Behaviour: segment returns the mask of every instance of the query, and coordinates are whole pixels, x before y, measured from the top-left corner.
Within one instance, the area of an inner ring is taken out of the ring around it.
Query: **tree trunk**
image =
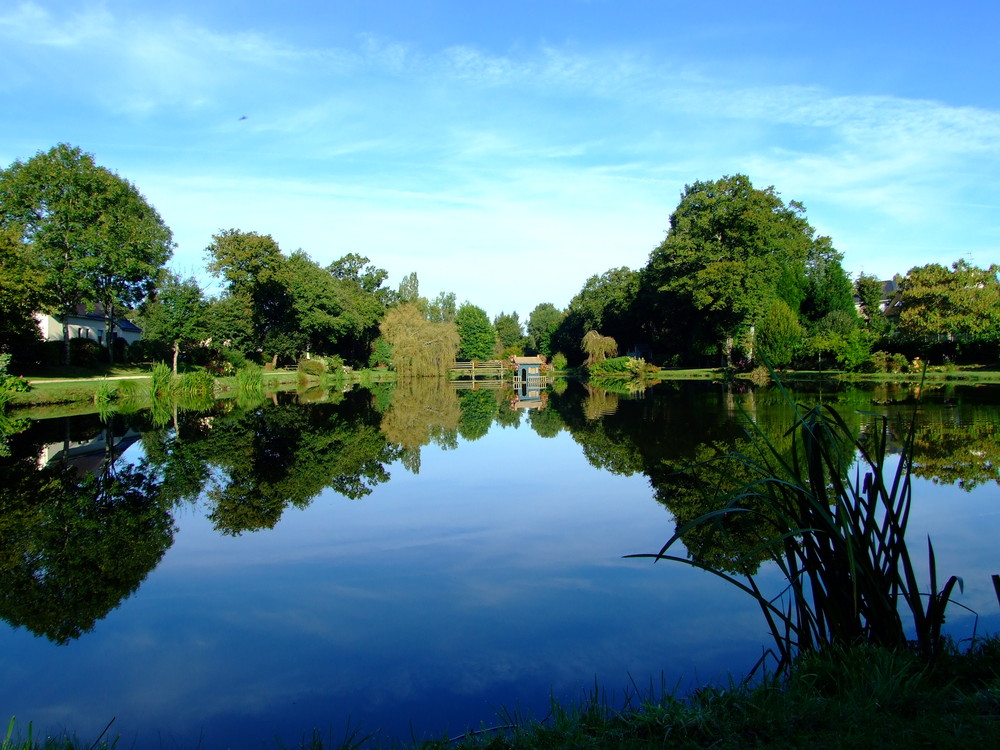
[[[108,349],[108,361],[109,365],[114,365],[114,344],[113,328],[114,324],[113,313],[113,307],[110,303],[104,302],[106,344]]]
[[[173,346],[173,372],[176,376],[178,373],[179,346],[179,340],[175,340]]]
[[[68,367],[71,363],[71,351],[68,318],[69,313],[64,310],[62,317],[63,345],[64,345],[64,364]]]
[[[721,346],[724,359],[724,365],[727,369],[732,367],[732,354],[734,343],[734,337],[731,335],[726,335],[724,338]]]

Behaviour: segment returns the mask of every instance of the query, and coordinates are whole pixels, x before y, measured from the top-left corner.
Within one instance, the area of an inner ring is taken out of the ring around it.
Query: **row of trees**
[[[39,359],[37,313],[62,316],[65,362],[69,365],[72,341],[65,321],[80,308],[103,311],[110,342],[115,320],[128,316],[142,327],[145,355],[173,360],[175,371],[183,355],[204,364],[221,364],[223,355],[236,362],[247,355],[291,362],[303,356],[335,356],[353,365],[399,365],[402,373],[435,374],[457,357],[485,359],[500,355],[506,347],[523,347],[523,333],[516,313],[489,320],[484,310],[468,302],[456,307],[454,293],[443,293],[432,301],[419,296],[417,274],[407,276],[396,291],[384,286],[388,273],[357,254],[346,255],[323,267],[300,249],[286,255],[272,236],[230,228],[215,235],[206,250],[208,272],[223,281],[223,293],[209,299],[194,277],[182,278],[163,269],[173,250],[171,231],[131,183],[94,162],[93,156],[64,143],[0,171],[0,347],[24,361]],[[108,356],[113,363],[115,348],[108,346]]]
[[[968,352],[995,354],[1000,341],[1000,283],[997,266],[981,269],[959,260],[950,269],[936,264],[913,269],[901,280],[886,310],[884,282],[864,274],[852,283],[830,238],[816,234],[799,202],[784,202],[773,187],[758,190],[744,174],[688,184],[669,220],[669,231],[641,269],[615,268],[589,278],[564,311],[542,302],[523,324],[517,313],[500,313],[491,321],[484,310],[468,301],[457,306],[455,293],[442,293],[432,300],[420,296],[416,273],[406,276],[396,290],[385,287],[388,272],[351,253],[323,267],[300,249],[286,255],[271,236],[231,228],[215,235],[207,249],[207,271],[224,282],[222,294],[208,299],[194,278],[181,278],[162,270],[173,249],[170,230],[132,184],[101,166],[80,149],[62,144],[0,173],[0,350],[22,355],[37,336],[35,313],[73,314],[79,306],[102,310],[110,333],[114,318],[128,314],[141,325],[147,353],[157,358],[208,358],[226,352],[278,361],[310,356],[335,356],[352,365],[388,365],[408,375],[441,374],[455,358],[481,360],[523,353],[566,354],[576,363],[593,358],[593,342],[664,363],[751,364],[763,357],[778,367],[792,363],[859,368],[871,364],[873,350]],[[71,338],[64,334],[67,363]]]
[[[762,357],[778,368],[789,364],[864,369],[879,360],[876,349],[904,352],[911,357],[928,353],[995,357],[1000,340],[1000,267],[978,268],[960,260],[948,268],[935,264],[912,269],[905,278],[898,278],[888,301],[885,282],[864,273],[853,283],[829,237],[817,235],[798,201],[783,202],[773,187],[757,190],[743,174],[688,185],[670,219],[669,232],[642,269],[616,268],[588,279],[563,313],[554,310],[534,344],[547,353],[561,349],[580,363],[590,359],[588,332],[597,332],[616,341],[619,351],[639,354],[667,364],[703,364],[752,365]]]

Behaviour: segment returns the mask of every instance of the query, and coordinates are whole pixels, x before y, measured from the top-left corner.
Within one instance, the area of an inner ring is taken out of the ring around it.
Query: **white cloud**
[[[66,79],[52,103],[93,102],[93,128],[108,140],[101,155],[149,194],[176,232],[183,254],[199,253],[215,230],[232,226],[271,232],[288,249],[300,246],[315,256],[361,251],[399,276],[413,269],[428,277],[426,292],[448,289],[493,308],[511,295],[498,280],[517,267],[518,309],[530,308],[528,294],[564,305],[587,276],[621,265],[641,265],[659,240],[684,183],[740,172],[808,205],[811,220],[853,259],[880,254],[888,265],[905,264],[917,245],[950,257],[966,247],[984,248],[999,190],[1000,113],[888,96],[852,96],[808,86],[762,85],[747,87],[705,73],[698,63],[647,50],[545,45],[490,52],[470,41],[428,49],[373,34],[359,34],[355,46],[299,46],[264,31],[228,33],[170,15],[115,16],[102,5],[63,19],[30,2],[0,14],[0,36],[21,60],[45,44],[50,50],[43,73],[20,70],[12,85],[25,91],[33,74]]]

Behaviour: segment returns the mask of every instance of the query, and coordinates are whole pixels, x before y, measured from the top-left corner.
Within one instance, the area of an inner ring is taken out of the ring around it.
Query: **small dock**
[[[452,379],[459,379],[470,378],[474,380],[480,378],[503,379],[509,371],[502,360],[485,360],[483,361],[456,361],[449,370],[449,374]]]

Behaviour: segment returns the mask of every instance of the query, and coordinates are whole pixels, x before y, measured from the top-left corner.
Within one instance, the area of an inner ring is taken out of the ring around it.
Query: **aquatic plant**
[[[236,373],[236,381],[238,390],[242,393],[263,392],[263,368],[248,362],[244,367],[240,368]]]
[[[176,380],[170,367],[164,363],[160,362],[154,365],[151,371],[150,382],[150,395],[153,400],[164,399],[172,395],[175,385]]]
[[[175,393],[183,399],[203,400],[207,398],[213,398],[215,390],[215,378],[211,373],[205,370],[197,370],[182,374],[176,384]]]
[[[831,646],[875,645],[891,648],[914,646],[924,657],[935,658],[945,643],[940,629],[954,589],[964,587],[961,579],[953,575],[939,588],[933,545],[928,538],[928,593],[921,592],[905,535],[911,505],[912,423],[894,469],[888,457],[889,433],[885,417],[870,415],[878,426],[858,437],[836,410],[827,406],[805,407],[791,403],[795,410],[791,449],[780,450],[749,418],[749,448],[723,456],[744,466],[747,482],[717,499],[716,509],[680,526],[658,553],[632,556],[678,561],[711,572],[753,597],[760,607],[775,643],[778,673],[788,667],[795,656]],[[669,553],[673,546],[707,525],[721,525],[739,513],[758,516],[763,530],[758,546],[745,554],[769,557],[788,583],[776,597],[765,591],[753,573],[740,578],[703,561]],[[907,611],[915,639],[911,645],[903,618]]]

